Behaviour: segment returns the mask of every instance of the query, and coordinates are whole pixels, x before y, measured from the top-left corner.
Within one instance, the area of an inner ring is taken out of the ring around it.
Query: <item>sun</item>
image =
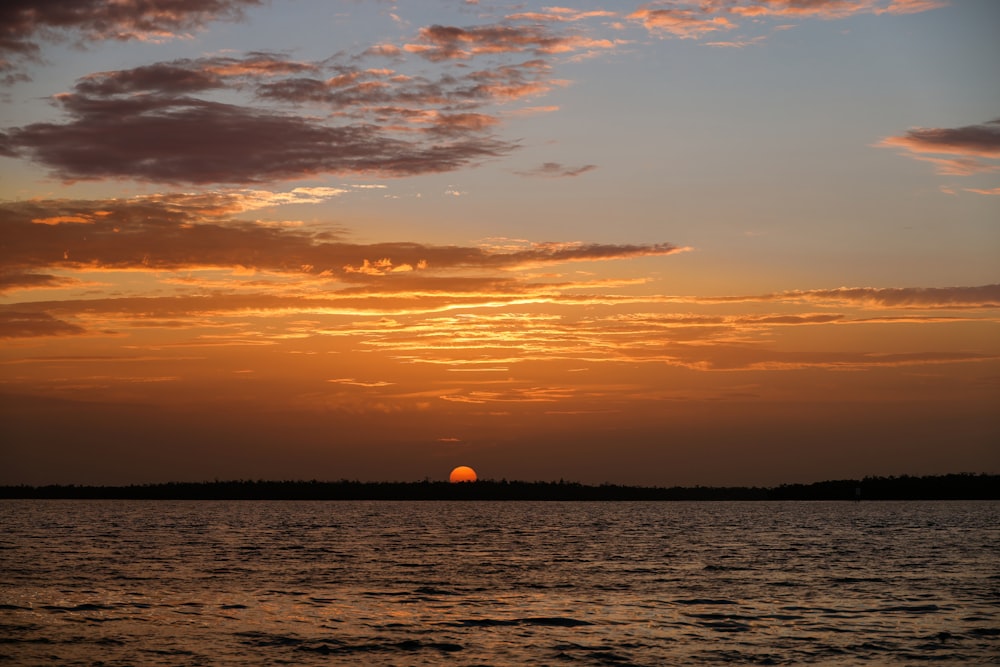
[[[477,474],[471,467],[465,466],[458,466],[452,470],[449,477],[449,481],[452,483],[465,482],[475,482],[477,479]]]

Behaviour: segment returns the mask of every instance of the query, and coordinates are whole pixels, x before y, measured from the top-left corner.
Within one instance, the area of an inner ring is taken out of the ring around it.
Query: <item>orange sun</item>
[[[450,483],[467,482],[475,482],[477,479],[477,474],[471,467],[465,466],[460,466],[453,469],[450,474],[449,479]]]

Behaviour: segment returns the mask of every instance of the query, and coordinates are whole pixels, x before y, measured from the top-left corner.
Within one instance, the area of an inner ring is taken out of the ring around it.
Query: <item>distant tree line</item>
[[[608,484],[586,485],[577,482],[484,480],[457,484],[436,481],[402,482],[238,480],[227,481],[183,482],[121,486],[48,485],[44,486],[0,486],[0,498],[45,499],[236,500],[501,500],[598,501],[699,501],[830,500],[949,500],[1000,499],[1000,475],[959,473],[933,476],[866,477],[860,480],[835,480],[804,484],[784,484],[774,487],[651,487]]]

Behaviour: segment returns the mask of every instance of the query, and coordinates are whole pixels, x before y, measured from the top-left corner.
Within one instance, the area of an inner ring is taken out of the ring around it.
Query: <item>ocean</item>
[[[1000,665],[1000,502],[590,502],[183,501],[2,500],[0,512],[0,665],[800,665]]]

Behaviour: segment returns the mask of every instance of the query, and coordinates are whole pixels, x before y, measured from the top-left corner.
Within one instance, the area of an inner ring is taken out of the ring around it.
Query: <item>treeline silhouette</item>
[[[189,483],[183,482],[121,486],[48,485],[44,486],[0,486],[0,498],[45,499],[246,500],[476,500],[637,501],[892,500],[1000,499],[1000,475],[961,473],[931,476],[866,477],[860,480],[835,480],[804,484],[784,484],[774,487],[649,487],[608,484],[592,485],[563,481],[537,482],[490,480],[455,484],[437,481],[402,482],[233,480]]]

